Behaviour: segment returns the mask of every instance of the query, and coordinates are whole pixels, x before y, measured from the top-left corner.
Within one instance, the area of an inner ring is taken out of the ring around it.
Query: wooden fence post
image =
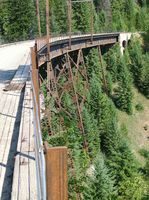
[[[54,147],[50,148],[49,149],[48,144],[46,141],[45,146],[45,153],[46,162],[47,186],[47,200],[68,200],[68,191],[67,174],[67,147]]]

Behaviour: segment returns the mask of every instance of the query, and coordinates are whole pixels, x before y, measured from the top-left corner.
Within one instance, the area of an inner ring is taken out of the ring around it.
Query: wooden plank
[[[36,178],[37,178],[36,176],[35,155],[34,137],[34,132],[33,121],[33,117],[32,100],[32,96],[31,83],[29,82],[28,81],[29,85],[28,84],[25,86],[29,87],[29,107],[30,105],[29,114],[29,125],[30,129],[29,140],[30,144],[29,142],[29,147],[28,152],[29,150],[29,156],[33,158],[31,160],[30,158],[29,167],[29,180],[30,180],[29,182],[30,186],[29,184],[30,192],[30,200],[34,200],[36,196],[37,199],[37,185]]]
[[[1,132],[0,139],[0,164],[1,162],[0,171],[0,197],[2,193],[3,182],[4,183],[5,174],[7,166],[7,162],[9,153],[10,145],[11,145],[12,135],[14,128],[15,119],[17,111],[19,99],[19,96],[16,96],[15,93],[10,94],[12,95],[7,95],[7,92],[6,94],[6,98],[7,96],[6,103],[2,104],[3,109],[1,110],[0,117],[1,118],[0,121],[1,121],[0,125],[1,129],[0,134]],[[6,192],[6,189],[5,190]]]
[[[20,151],[23,152],[27,152],[29,151],[30,135],[29,137],[30,131],[30,99],[31,101],[30,96],[30,88],[27,88],[26,86],[25,93],[23,108],[23,112],[24,118],[23,122],[22,137],[20,143],[21,141],[21,147]]]
[[[67,177],[67,148],[65,147],[58,147],[48,148],[46,143],[46,164],[47,182],[47,194],[48,200],[68,200],[68,194]]]
[[[13,187],[12,196],[11,200],[32,200],[30,199],[36,200],[37,198],[36,179],[35,159],[34,153],[35,152],[20,152],[23,154],[18,154],[16,157],[15,161],[15,165]]]
[[[27,199],[32,200],[30,199],[36,200],[37,198],[37,191],[36,178],[35,157],[34,146],[33,133],[32,112],[32,101],[31,89],[31,85],[30,81],[26,83],[25,94],[24,98],[23,107],[19,137],[17,151],[18,151],[18,155],[16,156],[15,165],[14,175],[13,179],[12,200],[16,200],[16,196],[18,200],[25,200]]]
[[[34,133],[33,118],[33,102],[32,95],[31,84],[30,87],[30,100],[31,98],[30,105],[30,142],[29,151],[31,152],[35,151],[34,140],[35,142]]]
[[[14,200],[18,199],[19,193],[20,177],[20,156],[18,153],[15,158],[15,164],[13,176],[12,194],[12,195],[11,199]],[[22,132],[23,128],[24,114],[22,114],[20,127],[20,131],[18,141],[17,152],[20,153],[21,148]],[[24,113],[24,109],[23,112],[21,113]]]
[[[20,170],[19,175],[20,176],[19,181],[18,196],[18,200],[22,200],[29,199],[30,192],[29,181],[29,163],[28,152],[19,152],[24,155],[20,155],[19,157],[20,158],[19,160],[19,166]]]
[[[11,200],[18,200],[19,186],[20,182],[19,184],[20,171],[19,167],[20,163],[19,156],[18,154],[15,158],[15,164],[13,178],[13,184],[12,189]]]
[[[29,53],[26,53],[24,57],[23,56],[23,60],[20,63],[20,65],[13,78],[9,84],[10,85],[5,86],[4,91],[9,91],[13,90],[11,91],[18,90],[22,90],[23,86],[24,88],[25,83],[27,80],[29,74],[30,66],[30,58]]]
[[[29,184],[30,192],[30,200],[36,200],[37,198],[37,190],[36,175],[36,171],[35,160],[30,159],[29,166],[29,178],[30,182],[29,180],[30,186]],[[33,158],[35,158],[35,153],[33,152],[29,152],[29,156]]]

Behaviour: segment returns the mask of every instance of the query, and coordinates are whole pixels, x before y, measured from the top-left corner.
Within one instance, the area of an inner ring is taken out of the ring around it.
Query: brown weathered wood
[[[49,2],[50,4],[49,0],[46,0],[46,25],[47,39],[47,61],[51,60],[50,59],[50,42],[49,44],[50,36],[50,14],[49,16],[50,12],[49,7],[50,7]]]
[[[67,147],[57,147],[49,148],[47,142],[45,145],[46,152],[45,156],[46,160],[46,166],[47,184],[47,199],[50,200],[68,200],[68,195],[67,170]]]
[[[34,139],[33,123],[32,122],[33,118],[32,113],[32,105],[31,88],[31,84],[29,80],[26,84],[25,91],[21,121],[20,127],[19,134],[17,149],[17,154],[15,157],[15,166],[13,176],[13,183],[12,187],[11,200],[18,200],[37,199],[36,176],[35,160]]]
[[[32,80],[35,93],[36,102],[37,102],[38,109],[39,119],[40,117],[40,108],[39,93],[40,92],[39,85],[39,77],[38,66],[36,56],[36,51],[34,46],[32,49],[31,47],[31,53],[32,69]]]

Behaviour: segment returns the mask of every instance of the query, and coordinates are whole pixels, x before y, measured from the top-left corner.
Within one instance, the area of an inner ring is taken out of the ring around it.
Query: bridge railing
[[[67,166],[67,148],[65,147],[55,147],[49,148],[48,144],[46,141],[44,145],[43,144],[42,135],[40,123],[40,99],[39,76],[39,72],[38,68],[37,59],[38,58],[36,50],[36,46],[32,48],[31,49],[31,58],[32,62],[31,75],[32,88],[33,100],[33,109],[34,117],[33,121],[34,125],[35,149],[35,160],[36,164],[37,182],[38,200],[66,200],[68,199]]]
[[[38,70],[36,60],[36,54],[34,46],[32,49],[31,47],[31,58],[32,62],[31,75],[32,91],[33,101],[33,117],[34,129],[35,147],[35,161],[36,165],[37,189],[38,200],[45,200],[47,199],[46,182],[46,166],[44,154],[44,150],[42,138],[40,123],[40,114],[39,95],[39,87]]]
[[[36,38],[35,42],[37,46],[37,51],[38,51],[47,44],[48,38],[47,40],[47,36],[41,36],[43,37]],[[70,37],[66,34],[55,34],[51,35],[51,36],[49,40],[50,43],[57,41],[64,40],[64,39],[68,39]],[[77,32],[79,33],[74,33],[72,34],[72,38],[75,37],[77,37],[81,35],[81,36],[84,35],[84,36],[86,35],[90,35],[88,34],[81,34],[81,32]]]

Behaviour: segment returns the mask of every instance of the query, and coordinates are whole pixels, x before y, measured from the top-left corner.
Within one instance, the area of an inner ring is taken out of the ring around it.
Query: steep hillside
[[[148,16],[149,8],[149,4],[148,0],[98,0],[94,0],[93,10],[91,4],[86,2],[80,3],[72,3],[72,33],[85,33],[90,32],[91,28],[91,15],[93,12],[94,22],[94,32],[129,31],[144,31],[148,30],[149,26],[149,14]],[[37,20],[35,13],[36,13],[36,5],[35,1],[29,0],[23,1],[25,0],[1,0],[0,7],[0,39],[5,42],[21,40],[30,39],[34,38],[38,35]],[[50,21],[51,25],[50,27],[52,35],[62,34],[66,34],[68,31],[68,13],[67,0],[49,0],[50,4]],[[40,14],[41,30],[43,36],[46,32],[46,25],[45,21],[46,15],[45,0],[39,0],[40,8]]]
[[[134,153],[138,160],[142,166],[145,164],[145,160],[141,154],[140,152],[144,149],[145,150],[149,151],[149,107],[149,100],[142,95],[137,89],[133,89],[133,113],[132,115],[128,115],[124,112],[120,111],[118,111],[118,117],[120,125],[122,128],[126,129],[126,135],[124,136],[128,137],[129,143],[133,153]]]
[[[149,66],[149,55],[146,51],[139,38],[132,38],[131,42],[125,51],[123,56],[121,55],[119,45],[117,44],[104,54],[102,60],[99,59],[99,53],[97,48],[91,49],[86,58],[85,57],[88,85],[88,89],[84,87],[86,81],[83,78],[80,70],[77,74],[75,66],[72,71],[75,81],[73,84],[69,82],[70,88],[66,91],[62,93],[61,100],[62,110],[57,106],[55,98],[49,95],[47,88],[46,81],[42,84],[42,90],[44,94],[46,110],[44,119],[42,120],[43,128],[44,140],[47,140],[50,146],[58,146],[64,145],[68,147],[69,155],[68,154],[69,176],[69,199],[92,199],[93,196],[95,200],[104,199],[117,199],[115,200],[126,199],[139,200],[148,199],[148,194],[149,186],[147,182],[148,178],[148,161],[149,157],[148,138],[149,134],[148,130],[149,86]],[[70,87],[74,87],[76,92],[79,96],[80,103],[83,95],[85,100],[81,105],[82,125],[79,123],[80,117],[78,113],[73,92]],[[58,91],[65,85],[68,78],[64,76],[59,79]],[[50,123],[49,120],[49,112],[50,114]]]

